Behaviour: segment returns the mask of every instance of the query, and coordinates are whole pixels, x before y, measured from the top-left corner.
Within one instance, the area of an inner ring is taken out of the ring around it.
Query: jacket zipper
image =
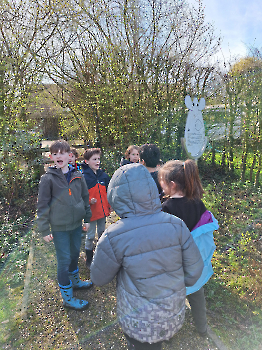
[[[72,194],[71,190],[69,186],[70,184],[73,180],[78,178],[81,179],[81,177],[74,177],[74,178],[70,180],[68,184],[69,190],[69,196],[73,195]]]
[[[69,181],[68,186],[69,197],[70,196],[72,195],[72,192],[69,186],[70,186],[70,183],[75,179],[80,179],[82,178],[78,176],[73,178]],[[73,219],[74,221],[74,218]]]
[[[100,200],[103,212],[104,216],[106,216],[103,204],[100,190],[100,184],[97,178],[98,189],[99,191]]]

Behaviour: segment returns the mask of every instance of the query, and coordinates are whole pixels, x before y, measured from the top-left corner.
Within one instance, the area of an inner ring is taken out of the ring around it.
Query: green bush
[[[37,177],[41,160],[41,153],[39,153],[40,145],[40,137],[39,133],[31,131],[26,131],[22,130],[9,132],[7,130],[0,142],[0,159],[1,163],[0,184],[0,200],[5,203],[10,204],[16,199],[23,198],[29,194],[31,187],[35,185],[35,180]]]

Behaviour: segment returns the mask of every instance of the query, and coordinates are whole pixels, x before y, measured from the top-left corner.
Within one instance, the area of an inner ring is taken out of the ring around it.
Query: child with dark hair
[[[162,197],[162,189],[159,183],[158,178],[158,174],[159,164],[161,163],[160,156],[160,151],[158,147],[154,144],[145,144],[141,146],[140,145],[139,150],[140,164],[142,164],[147,168],[154,180],[157,186],[160,197],[161,199]]]
[[[87,231],[89,227],[89,223],[91,216],[91,212],[89,204],[89,195],[85,180],[82,174],[75,169],[68,166],[69,161],[70,147],[66,141],[62,140],[58,140],[53,142],[50,147],[51,158],[54,162],[54,166],[48,168],[47,172],[41,178],[39,185],[39,190],[37,206],[37,220],[38,228],[46,242],[53,241],[55,246],[57,259],[57,272],[59,285],[63,299],[64,306],[77,310],[82,310],[88,307],[88,301],[82,300],[73,297],[73,289],[82,289],[91,287],[92,281],[81,281],[79,277],[78,260],[80,251],[82,230],[82,219],[85,222],[83,228]]]
[[[198,249],[185,223],[180,219],[161,211],[161,204],[157,188],[154,181],[146,168],[140,164],[129,164],[119,168],[114,174],[108,187],[108,199],[110,204],[121,219],[108,227],[98,242],[91,266],[91,278],[94,283],[99,286],[109,283],[117,275],[117,316],[130,350],[160,350],[164,340],[169,340],[182,326],[184,321],[185,309],[186,286],[194,285],[200,276],[203,268],[203,262]]]
[[[218,223],[214,217],[206,208],[201,199],[204,192],[199,176],[198,168],[194,160],[189,159],[185,161],[173,160],[169,161],[162,166],[158,173],[159,182],[165,194],[169,197],[162,205],[163,211],[174,215],[182,219],[189,229],[201,253],[204,263],[204,269],[201,276],[195,285],[187,289],[187,297],[191,306],[192,313],[195,324],[199,334],[205,336],[207,333],[207,326],[204,291],[203,286],[213,274],[211,260],[215,247],[213,236],[213,231],[218,229]]]
[[[127,149],[125,153],[125,157],[122,158],[120,163],[120,167],[121,166],[128,164],[137,163],[139,160],[139,147],[135,145],[130,145]]]
[[[93,256],[93,242],[95,238],[96,231],[97,229],[98,239],[101,236],[105,229],[106,221],[106,217],[109,216],[111,210],[107,199],[107,189],[110,179],[110,177],[100,168],[100,164],[101,148],[91,148],[85,150],[84,157],[85,162],[81,164],[83,174],[89,191],[90,203],[92,214],[90,221],[90,227],[86,235],[85,245],[86,255],[86,265],[89,269]]]

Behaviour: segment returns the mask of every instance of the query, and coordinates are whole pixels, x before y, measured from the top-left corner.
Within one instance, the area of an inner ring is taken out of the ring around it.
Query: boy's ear
[[[84,161],[87,165],[88,164],[88,160],[84,159]]]
[[[49,156],[52,161],[53,159],[52,154],[50,152],[50,156]]]

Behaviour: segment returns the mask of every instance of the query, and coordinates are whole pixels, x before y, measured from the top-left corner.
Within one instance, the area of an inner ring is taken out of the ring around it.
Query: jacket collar
[[[64,177],[64,175],[61,169],[54,167],[56,166],[52,166],[48,168],[46,172],[48,174],[52,174],[62,177]],[[80,173],[78,170],[71,166],[69,166],[69,172],[71,172],[71,179],[76,178],[74,177],[79,177]]]
[[[103,170],[99,168],[99,170],[98,168],[96,175],[94,172],[89,166],[89,165],[84,162],[80,164],[84,173],[87,173],[92,175],[93,174],[95,176],[99,176],[103,171]]]

